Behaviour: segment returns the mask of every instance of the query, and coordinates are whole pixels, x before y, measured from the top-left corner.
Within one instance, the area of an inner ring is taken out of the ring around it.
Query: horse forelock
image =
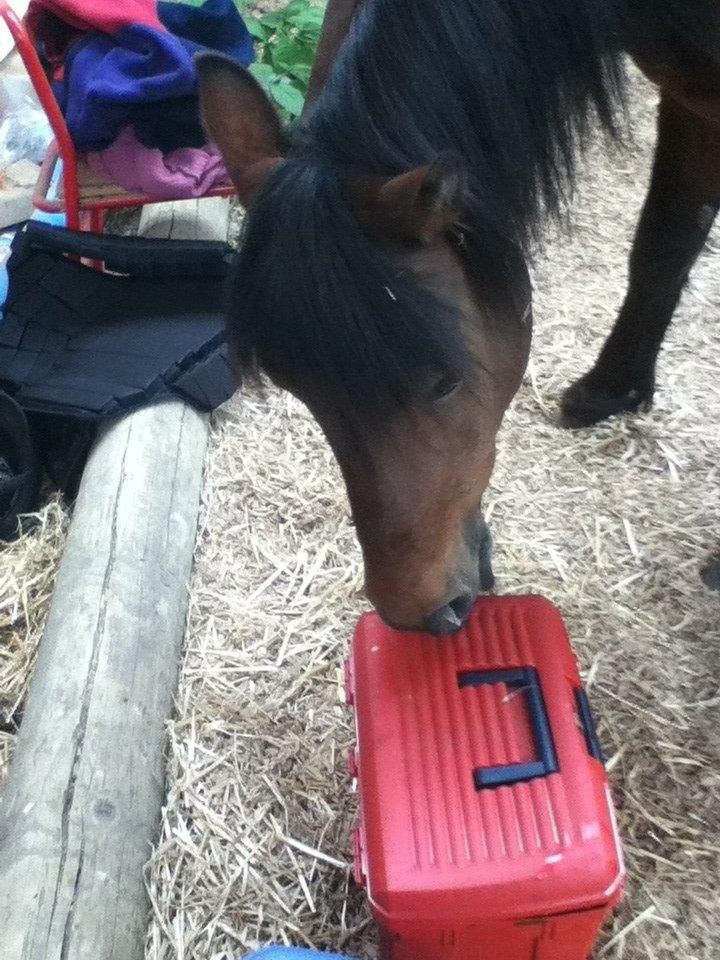
[[[315,385],[347,418],[366,421],[412,401],[426,374],[448,370],[461,376],[468,362],[458,311],[440,299],[394,258],[388,249],[364,234],[347,201],[341,172],[324,163],[300,158],[289,160],[272,175],[258,196],[246,221],[232,284],[228,336],[242,377],[253,377],[265,373],[300,387]]]

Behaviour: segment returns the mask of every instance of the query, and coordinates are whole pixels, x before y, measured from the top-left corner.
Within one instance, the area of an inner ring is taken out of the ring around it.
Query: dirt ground
[[[718,230],[696,270],[662,357],[655,410],[580,433],[564,433],[553,424],[562,387],[587,367],[611,323],[623,292],[627,253],[649,171],[654,93],[638,79],[632,109],[633,146],[619,155],[600,145],[592,151],[574,204],[571,233],[555,233],[535,267],[536,336],[531,366],[501,433],[499,460],[486,503],[497,546],[495,567],[502,592],[542,592],[561,607],[584,671],[610,770],[630,872],[627,894],[595,956],[617,960],[717,960],[720,935],[720,741],[718,737],[720,602],[698,580],[701,563],[720,543],[718,460],[720,430]],[[274,391],[241,397],[215,418],[176,719],[171,722],[168,790],[162,834],[147,871],[153,909],[146,960],[233,960],[249,948],[280,941],[373,957],[376,939],[363,896],[350,884],[350,835],[357,809],[344,767],[352,720],[342,703],[341,668],[356,617],[364,608],[361,562],[338,472],[317,426],[298,403]],[[23,695],[50,591],[67,515],[54,504],[43,513],[44,527],[0,557],[0,704],[8,715]],[[15,727],[8,719],[0,730],[0,777],[12,750]]]

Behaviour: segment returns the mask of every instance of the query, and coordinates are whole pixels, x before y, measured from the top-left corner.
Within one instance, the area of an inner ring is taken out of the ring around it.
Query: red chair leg
[[[92,232],[102,234],[104,230],[106,215],[106,210],[102,209],[94,209],[90,211],[90,229]]]
[[[92,209],[88,211],[80,211],[79,218],[79,229],[82,231],[102,234],[104,230],[106,211],[103,209]],[[101,272],[104,268],[103,262],[98,260],[84,260],[83,262],[90,266],[95,270]]]

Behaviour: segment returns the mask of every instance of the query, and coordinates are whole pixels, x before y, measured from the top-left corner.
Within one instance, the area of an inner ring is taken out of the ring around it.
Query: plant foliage
[[[245,22],[256,43],[257,61],[249,68],[258,81],[265,87],[285,118],[297,118],[301,114],[325,11],[326,0],[292,0],[284,8],[258,16],[251,14],[246,8],[242,10]]]

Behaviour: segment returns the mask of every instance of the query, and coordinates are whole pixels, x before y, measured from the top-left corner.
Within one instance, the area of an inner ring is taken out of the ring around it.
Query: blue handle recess
[[[462,688],[502,684],[526,694],[539,760],[531,762],[476,769],[473,774],[476,788],[481,789],[511,785],[556,773],[560,769],[538,674],[535,668],[526,667],[514,669],[460,674],[458,685]]]
[[[578,710],[583,729],[589,755],[602,764],[604,764],[604,759],[594,720],[587,695],[583,687],[576,689],[575,693]]]

